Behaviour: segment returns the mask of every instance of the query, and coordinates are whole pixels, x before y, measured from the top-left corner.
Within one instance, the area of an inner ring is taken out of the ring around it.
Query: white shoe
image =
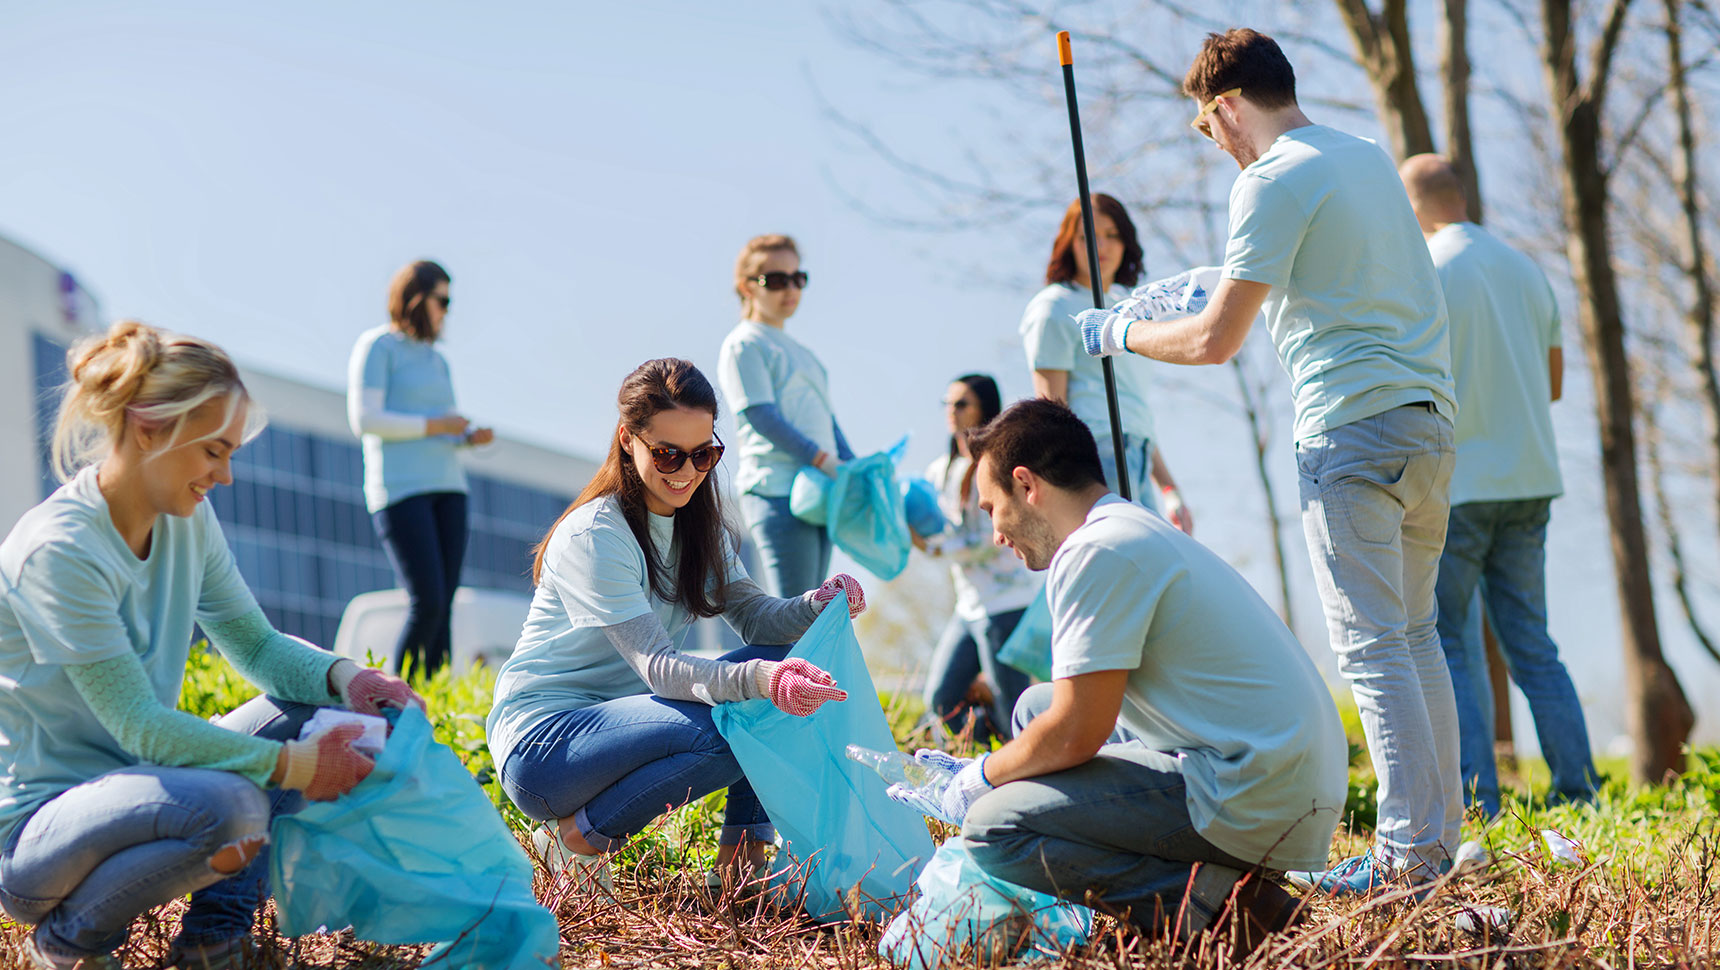
[[[33,931],[26,936],[24,954],[29,966],[33,970],[123,970],[123,964],[120,958],[115,954],[87,957],[71,962],[67,962],[52,957],[40,950]]]
[[[533,829],[532,843],[538,858],[544,865],[551,876],[559,879],[572,871],[574,886],[594,886],[612,899],[616,898],[611,869],[605,857],[598,855],[581,855],[567,848],[558,835],[547,825]]]

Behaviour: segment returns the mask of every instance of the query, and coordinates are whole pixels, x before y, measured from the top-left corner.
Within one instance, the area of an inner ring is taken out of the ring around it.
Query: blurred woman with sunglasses
[[[1036,395],[1066,404],[1089,427],[1096,441],[1109,487],[1118,490],[1114,445],[1101,360],[1085,354],[1075,315],[1092,307],[1092,286],[1079,199],[1069,204],[1054,240],[1042,290],[1031,299],[1019,324]],[[1186,533],[1192,534],[1192,517],[1156,444],[1148,394],[1151,364],[1144,358],[1128,355],[1112,358],[1132,500],[1158,512]],[[1120,202],[1108,195],[1096,193],[1092,196],[1101,286],[1107,306],[1128,296],[1144,270],[1143,254],[1133,222]]]
[[[915,541],[929,555],[949,561],[957,596],[955,610],[933,653],[924,697],[928,718],[949,729],[961,731],[971,711],[974,741],[985,746],[993,736],[1008,738],[1014,703],[1029,684],[1028,675],[996,661],[996,653],[1014,630],[1043,585],[1043,575],[1029,571],[1020,559],[995,544],[990,518],[979,506],[973,463],[967,444],[967,433],[986,424],[1001,411],[1001,396],[994,378],[984,374],[966,374],[949,384],[944,399],[946,421],[950,434],[948,451],[930,464],[925,475],[937,487],[947,524],[942,534]],[[990,694],[989,702],[973,702],[976,678],[982,674]]]
[[[809,465],[829,475],[853,455],[833,414],[825,368],[813,353],[785,332],[786,321],[795,313],[808,280],[793,239],[784,235],[762,235],[747,241],[736,262],[735,289],[742,304],[742,320],[725,338],[719,356],[718,380],[737,423],[738,467],[733,484],[740,495],[741,511],[758,549],[767,590],[778,596],[790,595],[817,582],[828,571],[832,549],[826,529],[797,520],[790,510],[790,487],[800,469]]]
[[[807,716],[826,701],[846,698],[828,674],[800,659],[782,659],[823,609],[845,591],[852,616],[866,606],[860,585],[844,574],[786,600],[767,595],[752,581],[736,555],[738,543],[724,522],[714,470],[725,449],[715,432],[716,392],[701,373],[685,359],[658,359],[644,363],[624,380],[618,398],[620,418],[604,465],[536,547],[534,598],[519,642],[499,673],[487,732],[503,790],[526,815],[544,824],[533,841],[552,874],[573,873],[614,893],[603,856],[619,849],[665,810],[727,787],[728,797],[714,881],[760,867],[775,830],[712,720],[713,705],[763,697],[791,715]],[[679,646],[694,619],[720,615],[749,646],[712,660],[680,653]]]
[[[388,301],[390,323],[362,333],[349,358],[348,421],[362,442],[365,500],[376,530],[409,602],[408,617],[391,659],[399,671],[410,657],[412,671],[428,676],[447,663],[450,655],[451,608],[467,543],[467,482],[456,453],[459,447],[485,444],[494,439],[491,428],[475,427],[457,411],[448,364],[435,345],[442,335],[449,306],[449,274],[434,261],[417,261],[399,270],[391,282]]]

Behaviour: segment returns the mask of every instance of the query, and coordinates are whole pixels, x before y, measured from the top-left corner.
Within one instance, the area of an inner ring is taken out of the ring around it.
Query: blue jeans
[[[1214,846],[1195,830],[1187,806],[1186,787],[1176,755],[1152,749],[1120,727],[1092,760],[1062,771],[1007,783],[977,799],[961,827],[975,863],[997,878],[1126,916],[1151,933],[1182,912],[1181,934],[1203,930],[1223,908],[1235,883],[1253,866]],[[1015,709],[1015,732],[1051,706],[1052,686],[1044,683],[1026,689]]]
[[[1136,435],[1125,433],[1124,438],[1125,457],[1127,462],[1132,501],[1155,512],[1159,512],[1158,491],[1150,479],[1152,441]],[[1095,440],[1107,486],[1120,494],[1116,472],[1115,449],[1113,441],[1108,431],[1102,434],[1095,430]]]
[[[832,552],[832,543],[826,528],[801,521],[792,514],[789,497],[764,496],[748,493],[740,497],[742,515],[747,524],[757,550],[761,566],[761,584],[768,594],[785,598],[799,595],[822,584],[828,577]]]
[[[1424,405],[1407,405],[1310,436],[1296,443],[1304,528],[1332,644],[1343,676],[1350,682],[1379,784],[1375,852],[1389,866],[1405,870],[1423,862],[1436,867],[1459,845],[1463,804],[1459,785],[1458,722],[1451,679],[1439,641],[1435,587],[1448,523],[1450,478],[1455,463],[1452,423]]]
[[[991,615],[983,622],[971,622],[952,615],[933,653],[924,698],[928,715],[953,731],[961,728],[961,715],[965,713],[967,692],[975,677],[983,672],[993,690],[994,702],[990,711],[980,711],[975,723],[974,740],[985,744],[994,735],[1010,738],[1009,719],[1018,699],[1031,682],[1027,674],[995,661],[996,652],[1016,628],[1026,609],[1017,609]]]
[[[1574,685],[1548,632],[1545,591],[1545,541],[1551,498],[1514,501],[1466,503],[1452,507],[1437,587],[1440,611],[1438,630],[1450,671],[1461,727],[1461,774],[1463,787],[1490,817],[1500,811],[1499,785],[1490,730],[1491,691],[1486,672],[1483,642],[1465,621],[1478,584],[1510,674],[1529,702],[1541,748],[1551,771],[1554,798],[1583,801],[1592,797],[1597,782],[1584,716]]]
[[[211,858],[224,847],[268,834],[272,816],[295,811],[304,804],[300,792],[277,789],[267,792],[237,773],[204,769],[142,765],[114,771],[74,787],[42,805],[16,833],[0,859],[0,902],[14,919],[37,925],[36,938],[43,952],[67,962],[109,953],[123,945],[132,919],[149,909],[190,893],[192,897],[176,942],[182,946],[210,946],[250,934],[256,911],[268,895],[268,851],[266,843],[236,874],[224,875],[212,867]],[[222,728],[277,740],[294,739],[316,708],[260,696],[220,719]]]
[[[468,534],[468,496],[460,492],[439,492],[410,496],[373,514],[373,524],[409,602],[408,617],[395,648],[393,661],[396,671],[410,657],[413,672],[429,675],[448,663],[451,651],[451,606],[459,583]]]
[[[532,728],[514,747],[501,770],[502,789],[526,816],[545,822],[574,816],[579,832],[593,847],[606,852],[617,850],[661,814],[726,787],[729,795],[718,844],[774,840],[775,829],[714,722],[709,704],[639,694],[553,715]],[[751,646],[722,655],[721,660],[735,662],[756,659],[781,660],[789,647]]]

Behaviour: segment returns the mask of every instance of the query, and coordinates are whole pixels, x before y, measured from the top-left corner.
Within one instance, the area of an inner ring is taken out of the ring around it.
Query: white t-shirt
[[[654,613],[678,649],[693,618],[681,605],[659,599],[649,586],[643,550],[627,522],[618,500],[613,494],[573,509],[552,531],[528,615],[516,647],[498,673],[492,710],[487,723],[489,744],[498,766],[504,763],[514,744],[544,717],[652,690],[605,635],[604,629]],[[658,564],[673,571],[676,558],[672,545],[675,517],[648,514],[651,543],[658,551]],[[745,567],[730,551],[725,576],[711,576],[707,587],[713,590],[746,577]]]
[[[738,492],[777,497],[789,495],[794,477],[804,463],[781,451],[751,425],[743,411],[755,405],[774,404],[785,421],[830,454],[836,455],[834,414],[830,402],[826,369],[812,352],[789,336],[783,329],[744,319],[726,336],[719,353],[718,382],[736,422],[738,461],[734,484]]]
[[[1403,185],[1390,158],[1374,142],[1312,124],[1283,133],[1263,155],[1240,173],[1229,195],[1229,233],[1223,277],[1268,284],[1272,288],[1263,308],[1268,326],[1292,385],[1296,413],[1294,433],[1298,440],[1404,405],[1430,401],[1447,419],[1455,419],[1456,407],[1448,347],[1446,309],[1440,284]]]
[[[1195,828],[1213,844],[1240,859],[1282,869],[1323,869],[1347,793],[1347,742],[1329,689],[1292,633],[1246,581],[1222,559],[1157,516],[1112,494],[1104,497],[1059,548],[1048,569],[1047,592],[1052,621],[1052,674],[1059,679],[1105,670],[1130,670],[1118,722],[1150,747],[1177,757],[1187,786],[1187,803]]]
[[[1067,406],[1090,428],[1096,442],[1107,443],[1112,435],[1101,360],[1086,354],[1073,316],[1092,307],[1091,291],[1062,283],[1046,286],[1030,300],[1018,325],[1030,370],[1060,370],[1068,372]],[[1123,433],[1150,440],[1155,437],[1153,415],[1148,401],[1152,362],[1138,355],[1124,355],[1112,358]],[[1128,288],[1115,284],[1106,295],[1107,306],[1129,296]]]
[[[1459,408],[1455,429],[1457,459],[1451,482],[1451,503],[1517,500],[1558,496],[1562,491],[1550,405],[1549,350],[1562,344],[1557,304],[1545,275],[1530,258],[1509,246],[1477,224],[1461,223],[1446,226],[1427,241],[1444,288],[1450,319],[1450,344]]]
[[[139,763],[100,725],[64,672],[65,665],[95,663],[135,652],[143,665],[158,700],[169,709],[178,703],[196,623],[218,624],[252,613],[258,605],[239,573],[211,507],[201,502],[191,517],[158,516],[147,557],[138,560],[114,526],[108,506],[97,485],[97,466],[87,467],[19,520],[0,546],[0,773],[0,843],[44,801],[95,777]]]
[[[961,482],[972,462],[967,457],[943,455],[929,465],[925,476],[940,489],[939,504],[946,520],[945,532],[927,539],[928,551],[934,550],[948,561],[957,597],[955,613],[966,621],[979,622],[992,615],[1027,608],[1037,596],[1044,582],[1042,574],[1030,571],[1016,555],[994,544],[991,519],[979,508],[977,487],[971,489],[966,504],[961,500]]]

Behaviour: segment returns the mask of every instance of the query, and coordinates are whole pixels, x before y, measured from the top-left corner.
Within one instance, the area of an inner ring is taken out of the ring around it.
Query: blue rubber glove
[[[886,792],[889,797],[918,810],[924,814],[959,826],[976,800],[994,787],[985,777],[983,766],[989,755],[983,756],[967,764],[957,772],[936,802],[919,791],[899,784],[891,785]]]

